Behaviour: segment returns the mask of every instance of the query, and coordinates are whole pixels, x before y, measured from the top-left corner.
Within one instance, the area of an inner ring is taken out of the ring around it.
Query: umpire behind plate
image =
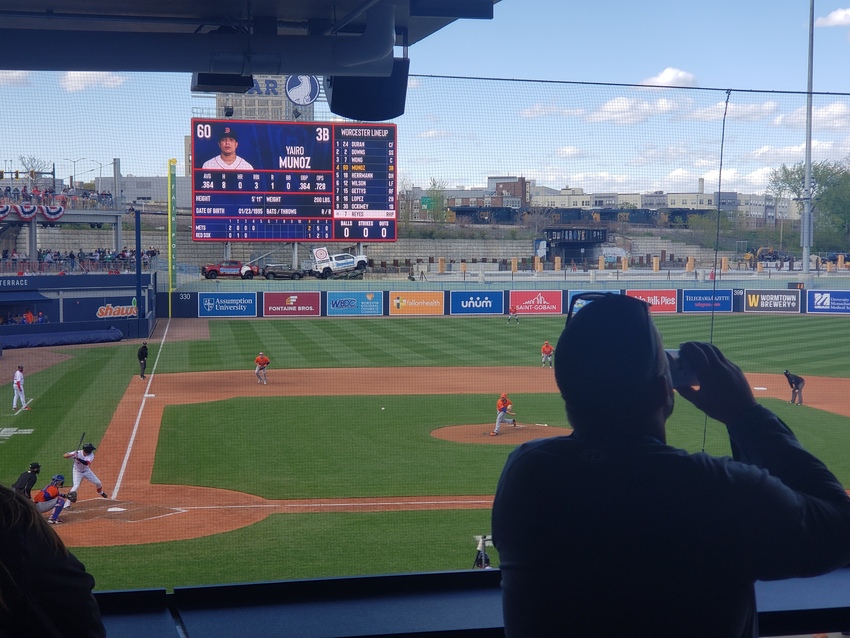
[[[681,396],[727,428],[733,459],[688,452],[666,444],[666,422],[674,408],[674,392],[662,343],[645,301],[618,294],[585,293],[574,296],[555,356],[555,375],[574,434],[526,443],[511,453],[503,470],[492,510],[493,538],[500,560],[506,636],[626,636],[637,630],[643,636],[727,638],[758,636],[754,581],[816,576],[850,563],[850,500],[838,480],[818,459],[804,450],[784,421],[756,402],[744,374],[713,345],[693,342],[682,344],[681,355],[696,373],[700,386],[677,388]],[[588,302],[575,312],[576,300]]]

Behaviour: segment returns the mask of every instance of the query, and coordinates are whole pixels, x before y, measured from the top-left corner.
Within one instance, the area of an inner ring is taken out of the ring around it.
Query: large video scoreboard
[[[279,242],[392,241],[397,240],[396,128],[394,124],[350,124],[315,122],[306,123],[192,119],[193,239],[197,241],[275,241]]]

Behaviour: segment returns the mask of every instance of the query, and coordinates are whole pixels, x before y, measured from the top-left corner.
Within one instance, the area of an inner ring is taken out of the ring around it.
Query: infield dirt
[[[109,491],[122,476],[117,498],[99,499],[88,482],[81,489],[80,500],[64,517],[67,523],[56,528],[66,543],[71,547],[129,545],[197,538],[246,527],[276,513],[348,511],[366,512],[373,511],[491,508],[493,495],[396,497],[390,494],[377,498],[270,500],[254,495],[224,489],[150,483],[163,412],[167,405],[210,402],[209,387],[216,387],[216,401],[239,396],[268,396],[271,387],[256,384],[252,369],[229,372],[233,379],[244,378],[244,384],[220,385],[221,372],[148,375],[147,380],[132,377],[98,449],[94,470]],[[361,395],[361,389],[380,387],[387,395],[435,394],[558,393],[553,374],[549,369],[523,367],[429,368],[426,375],[418,368],[317,369],[275,370],[274,374],[285,379],[287,396],[322,396],[330,386],[336,394]],[[524,427],[505,427],[499,437],[488,436],[494,422],[490,421],[438,428],[431,433],[434,437],[463,444],[516,446],[528,440],[568,434],[566,427],[544,427],[520,422]],[[850,417],[850,404],[845,400],[850,390],[850,379],[807,377],[806,405]],[[790,391],[783,375],[747,374],[757,396],[787,399]],[[26,353],[26,373],[33,373],[72,357],[72,347],[57,352],[46,349],[29,349]],[[171,322],[166,340],[208,339],[208,322],[189,320]],[[0,374],[10,379],[18,360],[14,352],[6,352],[0,360]],[[164,323],[159,324],[149,343],[162,339]]]

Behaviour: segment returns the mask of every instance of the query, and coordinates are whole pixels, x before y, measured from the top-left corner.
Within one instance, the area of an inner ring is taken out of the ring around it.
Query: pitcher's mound
[[[494,424],[474,424],[443,427],[430,432],[432,437],[453,442],[466,443],[516,445],[530,440],[566,435],[571,433],[572,429],[563,427],[538,425],[534,424],[522,424],[518,426],[503,426],[498,436],[490,436]]]

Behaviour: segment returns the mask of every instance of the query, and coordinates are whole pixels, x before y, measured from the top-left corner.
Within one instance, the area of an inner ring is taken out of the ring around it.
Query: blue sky
[[[591,88],[576,93],[568,84],[467,82],[413,78],[408,93],[408,115],[399,119],[400,167],[416,185],[424,186],[434,176],[450,185],[482,186],[490,174],[521,174],[553,187],[578,186],[590,191],[693,190],[696,179],[717,180],[722,93]],[[501,0],[492,21],[458,21],[409,49],[411,74],[573,82],[614,83],[773,91],[806,91],[809,3],[805,1],[723,0],[701,4],[673,1],[571,3],[560,0]],[[168,157],[176,157],[182,166],[183,144],[194,108],[210,107],[210,99],[190,96],[188,75],[49,73],[0,71],[0,117],[4,123],[0,154],[4,169],[19,167],[18,156],[34,156],[55,162],[59,175],[86,178],[109,173],[111,158],[120,157],[124,174],[163,175]],[[748,124],[727,130],[729,188],[758,191],[770,166],[802,160],[802,98],[735,93],[729,120]],[[850,3],[818,1],[815,6],[814,91],[850,93]],[[816,99],[815,159],[842,159],[850,153],[850,99],[844,95]]]

